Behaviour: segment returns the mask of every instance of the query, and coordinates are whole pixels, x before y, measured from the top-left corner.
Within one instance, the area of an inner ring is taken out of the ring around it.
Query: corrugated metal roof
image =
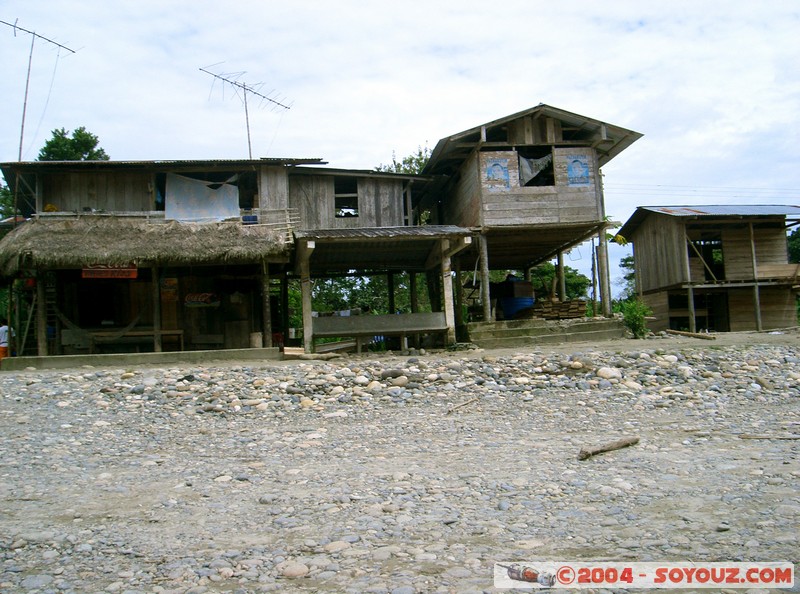
[[[722,205],[676,206],[648,206],[638,207],[641,209],[668,215],[682,217],[705,216],[768,216],[772,215],[792,217],[800,216],[800,206],[784,205],[744,205],[728,204]]]
[[[316,157],[312,158],[272,158],[250,159],[213,159],[191,160],[107,160],[63,161],[18,161],[0,163],[0,168],[4,170],[23,170],[77,168],[85,169],[100,168],[129,168],[134,167],[149,168],[160,167],[169,168],[233,166],[237,167],[263,165],[296,165],[327,164],[321,158]]]
[[[411,238],[432,238],[470,235],[471,231],[466,228],[449,225],[422,225],[420,226],[392,227],[380,227],[341,229],[301,230],[295,232],[295,238],[316,239],[320,240],[331,239],[370,239],[383,238],[388,239]]]

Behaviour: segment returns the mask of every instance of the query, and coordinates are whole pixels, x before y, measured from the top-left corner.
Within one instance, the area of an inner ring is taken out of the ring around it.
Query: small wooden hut
[[[705,205],[701,206],[657,206],[639,207],[618,233],[633,245],[637,293],[654,312],[655,320],[649,324],[652,330],[688,330],[739,331],[783,328],[797,325],[796,302],[800,284],[800,265],[788,263],[787,229],[800,223],[800,207],[781,205]]]

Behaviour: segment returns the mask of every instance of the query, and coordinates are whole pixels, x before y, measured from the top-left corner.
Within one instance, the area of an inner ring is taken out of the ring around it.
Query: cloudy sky
[[[588,1],[557,2],[510,0],[502,2],[397,0],[391,3],[349,0],[304,2],[172,0],[6,0],[0,4],[0,20],[22,27],[76,51],[72,53],[38,38],[33,46],[22,159],[33,160],[53,129],[87,127],[113,160],[248,158],[248,144],[242,95],[199,69],[203,68],[244,84],[292,108],[286,110],[253,95],[248,100],[253,157],[322,157],[333,167],[369,169],[468,128],[544,103],[644,133],[644,137],[604,167],[607,214],[624,222],[638,205],[743,203],[800,204],[800,41],[800,4],[795,0]],[[17,161],[31,36],[0,23],[0,55],[3,63],[0,161]],[[590,258],[586,248],[571,253],[566,264],[585,271]]]

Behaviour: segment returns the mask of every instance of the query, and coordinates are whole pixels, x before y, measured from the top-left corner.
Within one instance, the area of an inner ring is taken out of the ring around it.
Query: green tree
[[[620,282],[623,288],[621,300],[625,301],[635,299],[636,297],[636,285],[635,278],[634,257],[631,255],[620,258],[619,266],[620,270],[624,272]]]
[[[4,185],[0,185],[0,220],[11,216],[14,214],[13,201],[13,194],[8,187]]]
[[[532,269],[531,273],[531,277],[535,293],[538,298],[552,294],[554,283],[556,276],[556,266],[551,262],[545,262]],[[591,280],[587,277],[572,267],[565,266],[564,270],[566,294],[567,298],[572,299],[581,299],[586,297],[588,289],[591,285]]]
[[[381,164],[376,167],[376,171],[395,173],[418,174],[423,170],[430,158],[431,152],[427,145],[424,148],[419,145],[417,151],[405,157],[401,161],[397,161],[396,153],[392,153],[392,161],[389,165]]]
[[[98,147],[99,141],[98,137],[90,132],[84,127],[79,127],[70,135],[69,131],[63,128],[53,130],[51,139],[47,141],[38,154],[38,161],[75,161],[98,160],[109,160],[109,157],[103,149]]]
[[[800,263],[800,228],[796,228],[788,237],[788,250],[789,262],[794,263]]]

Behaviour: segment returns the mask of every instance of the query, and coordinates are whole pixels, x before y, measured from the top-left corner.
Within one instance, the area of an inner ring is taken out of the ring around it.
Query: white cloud
[[[800,43],[800,6],[789,0],[760,3],[682,0],[646,3],[633,1],[550,3],[513,0],[495,4],[473,1],[367,3],[345,0],[336,2],[192,1],[7,0],[0,8],[1,17],[79,51],[68,56],[41,40],[34,45],[23,158],[32,160],[54,128],[85,126],[100,137],[101,144],[114,159],[240,158],[248,156],[243,106],[235,94],[198,69],[212,65],[215,73],[244,73],[237,79],[293,103],[288,113],[249,101],[253,156],[322,157],[337,167],[371,168],[440,138],[543,102],[644,133],[645,137],[605,166],[607,211],[623,221],[641,204],[720,202],[798,202],[796,165],[800,160]],[[4,66],[3,118],[0,122],[0,162],[17,159],[30,36],[0,25],[0,50]],[[668,189],[680,186],[725,190],[687,192]],[[774,193],[747,192],[747,188],[772,188]]]

